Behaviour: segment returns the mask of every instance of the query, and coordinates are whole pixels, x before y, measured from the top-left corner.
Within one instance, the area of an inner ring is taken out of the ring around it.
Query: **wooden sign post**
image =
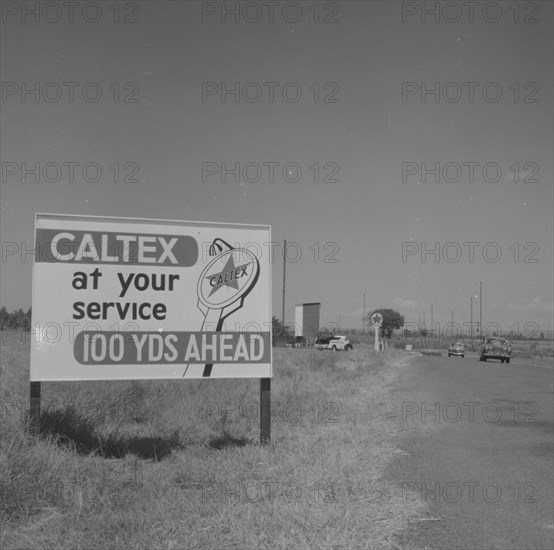
[[[271,437],[271,400],[270,395],[271,391],[271,378],[260,378],[260,385],[260,442],[262,445],[270,443]]]
[[[37,435],[40,433],[41,395],[41,382],[40,381],[36,382],[30,382],[30,431],[33,435]]]

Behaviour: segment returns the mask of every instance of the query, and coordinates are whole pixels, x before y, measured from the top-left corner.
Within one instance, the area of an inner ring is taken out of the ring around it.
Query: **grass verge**
[[[400,491],[384,478],[385,466],[400,453],[394,442],[397,428],[387,417],[390,410],[385,385],[395,374],[395,365],[405,354],[395,350],[379,355],[364,349],[335,354],[293,349],[275,350],[272,389],[272,444],[259,446],[259,381],[225,380],[63,383],[43,383],[43,398],[48,407],[48,422],[43,421],[43,436],[37,439],[26,434],[24,411],[28,389],[28,345],[14,339],[2,343],[1,401],[3,413],[0,425],[1,548],[55,549],[288,548],[396,548],[393,535],[406,527],[408,518],[418,513],[419,504],[403,501]],[[166,452],[147,454],[148,445]]]

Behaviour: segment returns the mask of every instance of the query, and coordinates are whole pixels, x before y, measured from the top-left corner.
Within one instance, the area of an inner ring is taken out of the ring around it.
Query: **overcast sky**
[[[81,3],[72,14],[64,3],[50,2],[48,10],[32,14],[33,2],[3,2],[1,52],[2,258],[1,303],[9,309],[31,306],[32,255],[10,254],[15,249],[32,250],[35,212],[271,224],[276,256],[273,268],[273,313],[281,318],[282,240],[294,242],[287,270],[287,320],[293,320],[295,302],[321,302],[323,322],[338,322],[344,327],[361,328],[362,298],[366,292],[366,309],[392,306],[412,321],[429,317],[432,304],[436,323],[469,322],[471,295],[479,294],[479,281],[483,282],[483,322],[497,321],[504,327],[531,322],[552,329],[553,291],[553,19],[552,2],[504,2],[479,4],[471,14],[466,2],[450,2],[448,12],[426,13],[436,2],[292,2],[257,6],[242,2],[239,14],[223,11],[237,2],[112,2]],[[230,172],[238,162],[240,174]]]

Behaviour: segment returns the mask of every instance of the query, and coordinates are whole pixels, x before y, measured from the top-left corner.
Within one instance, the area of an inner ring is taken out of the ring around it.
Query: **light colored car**
[[[353,347],[348,338],[349,337],[338,335],[334,335],[330,340],[328,345],[328,349],[332,351],[349,351],[353,349]]]
[[[487,361],[487,359],[498,359],[503,363],[510,363],[511,355],[511,348],[506,339],[498,337],[489,337],[484,339],[484,340],[480,347],[480,361]]]
[[[330,336],[328,337],[324,337],[316,339],[316,341],[314,345],[315,348],[321,350],[325,349],[329,349],[329,342],[331,337]]]
[[[459,342],[452,342],[449,347],[448,350],[448,357],[453,356],[451,355],[459,356],[463,358],[465,355],[465,348],[463,343]]]

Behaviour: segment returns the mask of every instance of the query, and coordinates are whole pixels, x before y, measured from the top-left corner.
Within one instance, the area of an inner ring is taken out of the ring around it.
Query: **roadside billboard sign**
[[[37,214],[35,220],[35,254],[33,274],[32,328],[30,381],[198,378],[268,378],[272,377],[270,226],[259,225],[47,214]]]

